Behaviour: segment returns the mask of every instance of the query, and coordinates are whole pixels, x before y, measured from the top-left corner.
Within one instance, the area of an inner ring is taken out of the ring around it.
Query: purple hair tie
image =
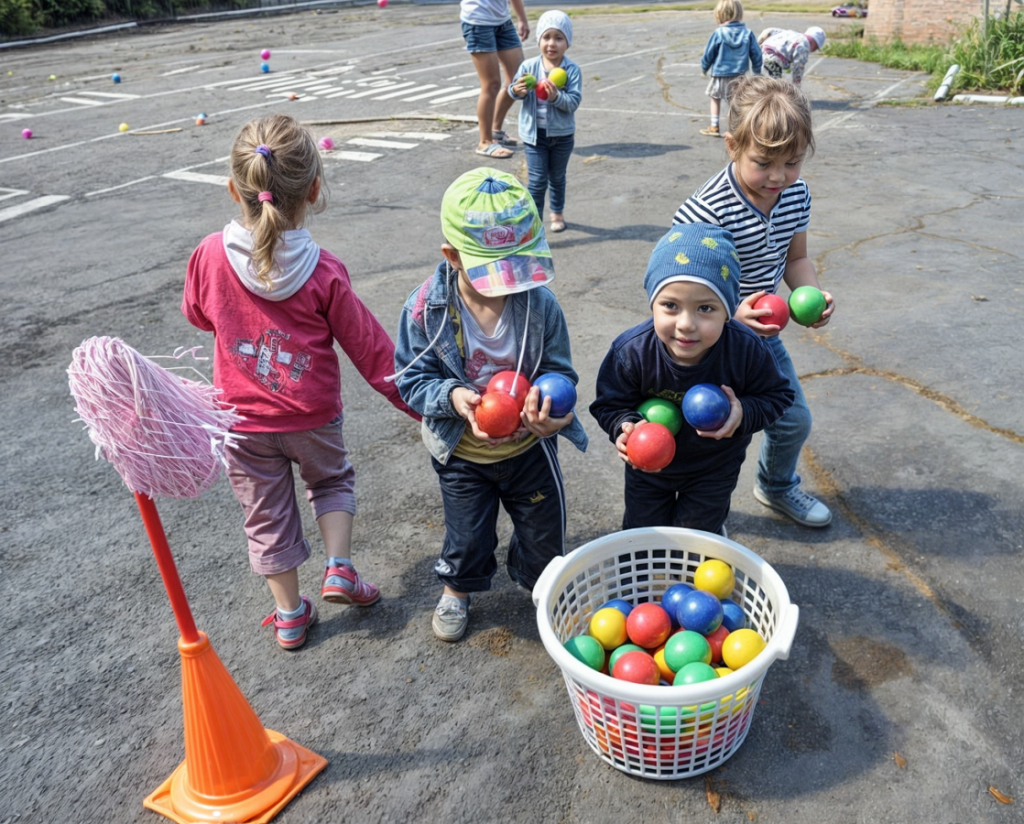
[[[269,161],[272,156],[272,152],[270,148],[264,144],[260,144],[254,149],[254,153],[262,155],[265,159]]]
[[[258,194],[258,198],[259,202],[273,202],[274,199],[272,193],[269,191],[263,191]]]

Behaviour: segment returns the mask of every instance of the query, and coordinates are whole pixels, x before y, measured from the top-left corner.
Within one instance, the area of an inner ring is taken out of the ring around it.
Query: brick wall
[[[966,25],[972,18],[981,16],[984,0],[869,0],[869,15],[865,21],[865,36],[882,42],[898,38],[907,43],[948,42],[956,33],[959,27]],[[1000,5],[1001,0],[990,0],[990,12]]]

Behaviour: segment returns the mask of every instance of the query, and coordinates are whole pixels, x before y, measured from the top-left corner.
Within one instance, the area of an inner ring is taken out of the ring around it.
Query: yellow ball
[[[563,68],[556,67],[549,73],[548,78],[554,85],[560,89],[564,87],[567,81],[567,74]]]
[[[754,629],[744,628],[730,633],[725,639],[722,649],[722,657],[725,664],[732,669],[736,670],[749,663],[765,648],[766,642]]]
[[[129,127],[127,123],[121,123],[119,127],[119,131],[123,132],[127,132],[129,129]]]
[[[620,611],[612,607],[607,607],[597,611],[591,619],[589,626],[589,634],[595,638],[607,650],[613,650],[628,641],[626,626],[626,616]]]
[[[735,585],[735,579],[732,568],[727,564],[719,560],[709,559],[699,565],[694,574],[694,587],[699,590],[707,591],[720,599],[726,599],[731,595]]]

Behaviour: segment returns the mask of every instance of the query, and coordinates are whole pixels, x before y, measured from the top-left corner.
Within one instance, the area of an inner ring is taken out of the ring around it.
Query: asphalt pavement
[[[749,822],[1023,822],[1024,567],[1024,418],[1021,413],[1022,113],[1008,108],[920,104],[924,75],[815,55],[804,83],[814,109],[817,152],[803,167],[814,200],[808,246],[837,312],[825,330],[784,330],[816,420],[799,467],[807,489],[831,505],[836,519],[823,531],[797,527],[754,501],[750,455],[727,524],[731,538],[762,556],[778,571],[801,615],[790,657],[769,667],[747,740],[723,766],[704,777],[664,782],[633,778],[599,761],[578,730],[559,670],[541,646],[533,603],[499,571],[491,591],[474,600],[467,638],[452,646],[433,638],[429,619],[440,590],[431,570],[443,536],[440,496],[416,427],[373,392],[343,358],[345,429],[359,479],[354,561],[385,596],[368,610],[325,605],[305,650],[286,654],[258,624],[272,606],[265,584],[248,571],[239,507],[224,480],[197,500],[157,502],[195,617],[263,723],[328,758],[329,765],[275,821]],[[324,158],[331,205],[309,224],[315,238],[346,262],[360,296],[392,332],[403,300],[440,261],[439,203],[449,182],[486,160],[473,154],[476,74],[463,47],[455,7],[394,4],[139,30],[0,54],[0,325],[4,478],[0,486],[0,593],[8,622],[0,649],[0,821],[157,821],[140,803],[184,758],[177,632],[132,496],[77,422],[65,375],[74,347],[93,335],[116,335],[148,356],[211,343],[179,313],[185,265],[196,243],[235,216],[225,185],[231,136],[246,119],[272,110],[293,113],[336,145]],[[562,445],[572,548],[615,531],[621,521],[622,465],[588,413],[597,369],[613,337],[648,313],[641,281],[648,255],[681,201],[727,162],[723,142],[699,135],[709,116],[698,60],[713,26],[712,13],[575,7],[571,56],[583,69],[584,95],[568,178],[567,231],[549,238],[581,383],[578,409],[592,442],[585,456]],[[823,15],[749,13],[750,28],[848,25]],[[305,592],[315,593],[321,571],[313,560],[300,571]],[[525,158],[491,162],[525,177]]]

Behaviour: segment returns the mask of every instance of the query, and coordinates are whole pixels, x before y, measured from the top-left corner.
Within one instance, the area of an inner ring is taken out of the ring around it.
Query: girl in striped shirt
[[[764,337],[796,395],[796,401],[777,422],[765,427],[754,491],[756,500],[807,527],[825,527],[833,518],[828,506],[803,490],[796,469],[801,449],[810,434],[812,418],[793,364],[779,334],[781,327],[759,322],[771,309],[754,309],[754,303],[766,293],[775,293],[783,280],[791,291],[806,284],[820,289],[813,261],[808,257],[806,232],[809,224],[811,198],[806,184],[800,176],[803,161],[814,149],[810,104],[794,84],[762,76],[748,76],[734,83],[730,90],[729,130],[723,137],[732,162],[698,189],[677,211],[673,223],[709,223],[718,225],[732,233],[741,264],[741,302],[734,317]],[[835,308],[831,293],[823,292],[828,306],[814,329],[827,325]]]

